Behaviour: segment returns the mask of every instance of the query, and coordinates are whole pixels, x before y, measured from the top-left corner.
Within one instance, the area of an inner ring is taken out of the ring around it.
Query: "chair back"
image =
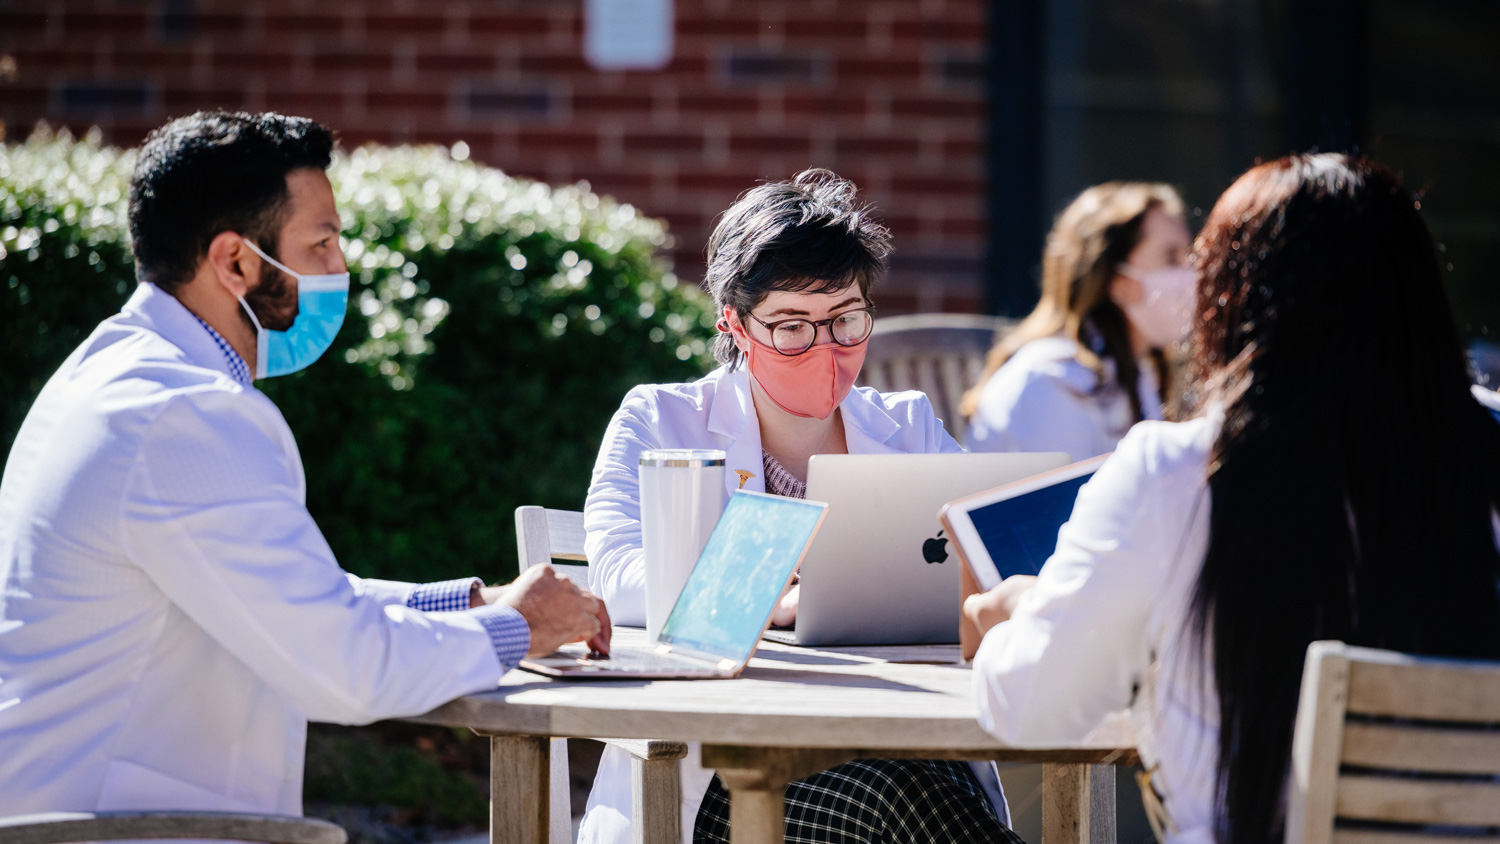
[[[877,319],[859,383],[884,391],[916,389],[927,394],[937,414],[956,438],[962,438],[964,425],[959,409],[964,393],[977,384],[988,352],[998,337],[1016,324],[1012,319],[972,314],[916,314]]]
[[[1326,641],[1313,643],[1308,649],[1294,734],[1286,844],[1384,844],[1460,842],[1492,834],[1500,822],[1500,663],[1420,657]]]
[[[0,844],[60,844],[76,842],[133,839],[190,839],[254,841],[276,844],[345,844],[348,836],[341,827],[323,820],[292,816],[218,812],[172,811],[59,812],[18,816],[0,817]]]
[[[515,512],[519,571],[523,572],[532,566],[552,564],[557,571],[584,588],[588,588],[587,560],[584,550],[585,535],[582,512],[544,508],[539,506],[521,506]]]

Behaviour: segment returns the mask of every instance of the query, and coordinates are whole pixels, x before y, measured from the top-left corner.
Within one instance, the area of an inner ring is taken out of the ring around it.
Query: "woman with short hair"
[[[873,326],[872,286],[884,272],[890,235],[856,199],[855,185],[826,170],[812,170],[747,191],[721,218],[708,245],[706,281],[719,313],[717,356],[723,365],[695,383],[643,385],[630,391],[604,434],[584,512],[591,587],[604,596],[617,623],[644,625],[646,612],[637,466],[642,451],[664,448],[712,448],[726,451],[726,497],[736,488],[802,498],[812,454],[961,452],[936,416],[926,395],[915,391],[887,393],[854,386]],[[863,759],[793,782],[786,790],[787,842],[946,842],[1011,840],[1005,804],[992,766],[949,761]],[[604,755],[580,833],[582,842],[630,841],[632,804],[629,755],[610,747]],[[729,796],[712,772],[700,767],[695,743],[681,766],[684,841],[728,842]],[[785,625],[795,620],[797,594],[795,586],[782,599],[773,621]]]

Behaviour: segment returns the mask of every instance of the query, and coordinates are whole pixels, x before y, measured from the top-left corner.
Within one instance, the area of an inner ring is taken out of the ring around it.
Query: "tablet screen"
[[[707,654],[739,660],[748,659],[767,624],[782,591],[800,561],[821,522],[826,506],[818,502],[741,491],[733,493],[662,629],[659,641]]]
[[[1094,474],[1089,473],[968,511],[969,519],[1002,579],[1017,574],[1035,575],[1056,548],[1060,528],[1070,517],[1078,491]]]

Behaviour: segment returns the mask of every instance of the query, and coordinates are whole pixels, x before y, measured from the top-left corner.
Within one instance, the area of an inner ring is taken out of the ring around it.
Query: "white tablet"
[[[992,590],[1003,578],[1018,574],[1036,574],[1056,548],[1059,530],[1069,519],[1078,492],[1109,455],[1102,455],[975,495],[949,502],[940,513],[940,518],[960,557],[984,591]]]

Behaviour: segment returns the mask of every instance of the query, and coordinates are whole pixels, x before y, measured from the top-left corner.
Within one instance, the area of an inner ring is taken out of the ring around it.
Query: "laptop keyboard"
[[[678,655],[657,653],[653,650],[623,648],[612,653],[609,658],[593,660],[598,664],[608,666],[613,670],[666,670],[707,669],[712,667],[703,662]]]
[[[657,653],[654,649],[639,648],[626,646],[614,649],[608,658],[592,658],[582,653],[570,653],[565,650],[536,662],[547,664],[560,665],[571,662],[612,672],[624,672],[701,671],[712,670],[712,666],[702,661],[678,655]]]

